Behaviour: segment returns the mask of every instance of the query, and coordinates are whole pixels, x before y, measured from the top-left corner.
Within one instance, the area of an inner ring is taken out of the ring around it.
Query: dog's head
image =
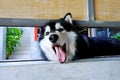
[[[41,28],[40,36],[39,40],[40,42],[40,46],[43,51],[44,52],[46,57],[50,60],[59,61],[60,63],[64,63],[66,60],[70,51],[68,47],[72,45],[69,45],[69,43],[73,43],[71,41],[72,38],[70,38],[76,36],[73,34],[75,33],[71,33],[71,31],[73,32],[74,30],[75,28],[73,26],[72,17],[71,13],[68,13],[64,16],[65,17],[59,20],[47,23],[46,25]]]

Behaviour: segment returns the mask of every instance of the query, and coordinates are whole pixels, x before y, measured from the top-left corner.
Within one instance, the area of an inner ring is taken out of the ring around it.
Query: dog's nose
[[[59,38],[57,34],[52,34],[51,36],[50,34],[49,40],[53,43],[55,43],[58,39]]]

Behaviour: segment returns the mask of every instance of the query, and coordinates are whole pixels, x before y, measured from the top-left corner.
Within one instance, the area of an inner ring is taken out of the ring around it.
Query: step
[[[8,58],[11,59],[31,59],[31,55],[12,55]]]
[[[30,47],[32,45],[30,44],[19,44],[21,45],[17,47]]]
[[[17,47],[16,50],[30,50],[31,47],[30,46],[28,47]]]
[[[22,40],[26,40],[30,41],[30,38],[28,37],[21,37],[20,42]]]
[[[27,43],[25,42],[30,43],[31,42],[30,38],[29,40],[24,39],[26,40],[22,39],[24,40],[20,40],[18,41],[22,43],[23,42]]]
[[[28,40],[22,40],[18,42],[24,43],[22,42],[29,43],[32,41]]]
[[[12,55],[26,55],[30,54],[30,50],[18,50],[14,52],[13,51]]]

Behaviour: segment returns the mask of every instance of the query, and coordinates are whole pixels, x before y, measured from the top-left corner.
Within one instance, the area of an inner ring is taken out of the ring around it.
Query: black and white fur
[[[120,41],[116,40],[117,39],[107,38],[95,37],[91,38],[85,35],[79,33],[77,29],[73,24],[72,17],[71,13],[67,13],[64,17],[65,18],[59,19],[59,20],[47,23],[45,26],[41,27],[39,42],[40,47],[45,56],[48,60],[57,61],[59,62],[57,56],[56,57],[56,52],[53,48],[54,45],[58,45],[63,46],[65,44],[66,49],[65,53],[66,57],[65,61],[61,62],[62,63],[73,60],[74,59],[88,58],[93,57],[99,56],[114,55],[119,55],[120,53]]]

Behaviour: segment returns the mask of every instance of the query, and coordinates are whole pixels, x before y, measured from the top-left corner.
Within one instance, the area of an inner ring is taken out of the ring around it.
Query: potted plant
[[[20,43],[19,40],[22,34],[22,31],[18,28],[7,28],[6,41],[6,59],[10,58],[9,57],[15,49],[18,44],[20,47]]]

